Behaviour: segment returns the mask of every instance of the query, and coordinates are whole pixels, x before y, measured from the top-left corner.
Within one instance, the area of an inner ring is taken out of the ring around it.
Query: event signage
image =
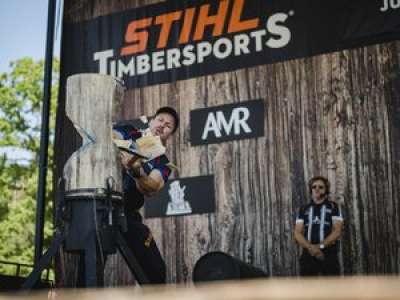
[[[400,7],[400,0],[383,0],[383,3],[381,8],[379,9],[383,12],[387,12],[385,11],[399,9]]]
[[[63,33],[63,71],[67,76],[75,73],[92,72],[112,75],[123,80],[128,88],[138,87],[189,78],[304,57],[399,39],[400,35],[400,0],[229,0],[211,1],[178,0],[163,2],[96,18],[78,23],[65,23]]]
[[[162,217],[186,215],[196,214],[211,213],[215,212],[215,201],[214,176],[210,175],[208,176],[202,176],[186,178],[180,178],[169,181],[163,189],[155,196],[145,202],[144,210],[146,218]]]
[[[197,145],[217,143],[228,141],[259,137],[264,135],[264,102],[261,100],[255,100],[238,103],[218,106],[210,108],[194,110],[190,112],[191,140],[192,146]]]

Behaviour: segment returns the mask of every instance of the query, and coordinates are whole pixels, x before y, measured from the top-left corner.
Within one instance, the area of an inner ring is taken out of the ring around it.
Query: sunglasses
[[[321,185],[314,185],[310,188],[315,189],[319,189],[321,190],[325,189],[325,186]]]

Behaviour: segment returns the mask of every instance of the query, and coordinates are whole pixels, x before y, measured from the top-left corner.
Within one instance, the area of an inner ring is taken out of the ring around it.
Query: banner
[[[219,106],[191,111],[190,115],[191,141],[191,146],[225,142],[228,141],[260,137],[264,135],[264,102],[261,100],[254,100],[244,102]]]
[[[162,217],[197,214],[211,213],[215,212],[215,206],[214,175],[210,175],[208,176],[201,176],[185,178],[181,178],[169,181],[159,194],[145,201],[144,209],[146,218]]]
[[[165,2],[96,18],[92,20],[74,24],[64,24],[63,45],[64,74],[68,75],[85,72],[92,72],[113,75],[123,80],[128,89],[189,78],[304,57],[399,39],[400,35],[400,0],[262,0],[180,1]]]

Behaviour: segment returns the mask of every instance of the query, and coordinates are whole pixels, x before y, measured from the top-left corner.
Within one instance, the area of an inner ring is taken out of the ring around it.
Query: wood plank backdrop
[[[293,276],[298,274],[298,258],[300,252],[293,239],[294,218],[298,207],[309,201],[306,186],[308,179],[316,175],[326,175],[332,183],[332,190],[342,205],[345,218],[345,227],[341,245],[340,258],[344,274],[398,274],[400,270],[400,211],[399,207],[400,179],[400,41],[309,58],[262,66],[126,91],[121,119],[131,119],[141,115],[151,115],[159,106],[168,105],[178,108],[182,121],[181,126],[169,145],[169,156],[179,167],[181,177],[215,174],[216,213],[190,216],[145,220],[152,230],[167,264],[169,282],[190,282],[194,263],[207,252],[220,250],[261,268],[272,276]],[[236,103],[252,99],[262,99],[265,103],[265,137],[203,146],[192,147],[190,143],[190,110],[231,103]],[[75,22],[118,11],[154,3],[160,1],[129,1],[71,0],[64,3],[64,22]],[[74,144],[66,141],[68,126],[59,115],[57,142],[58,169]],[[114,283],[128,283],[132,280],[121,259],[110,262],[109,271],[119,273]],[[65,265],[58,262],[59,274],[66,274]],[[63,114],[63,98],[58,113]]]

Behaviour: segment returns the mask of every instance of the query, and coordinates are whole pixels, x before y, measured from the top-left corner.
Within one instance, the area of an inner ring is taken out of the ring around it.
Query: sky
[[[10,70],[9,66],[10,62],[25,57],[31,57],[35,60],[44,59],[45,55],[48,11],[48,0],[0,0],[0,73],[6,72]],[[59,57],[60,31],[61,20],[56,20],[57,29],[56,38],[54,46],[54,55]],[[24,155],[22,152],[6,151],[9,159],[17,159]],[[62,16],[57,7],[56,18]],[[57,0],[58,8],[61,1]]]
[[[35,59],[44,59],[45,51],[47,24],[47,20],[48,0],[0,0],[0,72],[7,71],[10,62],[26,56],[32,57]],[[59,50],[59,28],[58,30],[58,38],[56,42],[55,53]]]

